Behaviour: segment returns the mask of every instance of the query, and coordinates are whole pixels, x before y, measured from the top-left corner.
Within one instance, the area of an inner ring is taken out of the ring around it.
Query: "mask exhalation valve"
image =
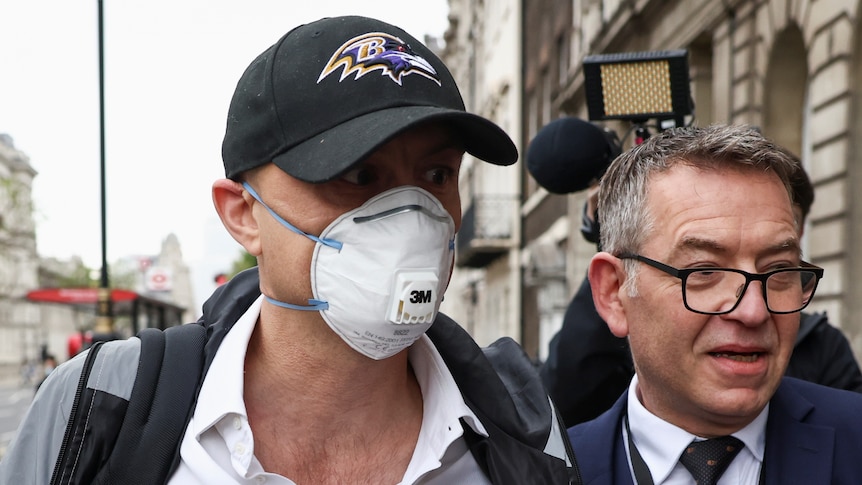
[[[390,306],[388,320],[397,324],[416,324],[430,322],[435,318],[436,314],[437,295],[439,279],[433,270],[413,270],[401,272],[395,275],[394,287],[392,292],[393,300]]]

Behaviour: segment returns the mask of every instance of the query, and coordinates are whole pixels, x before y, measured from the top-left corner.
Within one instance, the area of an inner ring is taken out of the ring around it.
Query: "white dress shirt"
[[[679,459],[685,449],[692,440],[705,438],[696,436],[656,416],[646,409],[637,398],[638,378],[636,374],[630,383],[627,404],[629,427],[635,447],[650,470],[655,485],[694,485],[694,479]],[[733,460],[718,481],[718,485],[758,485],[765,446],[765,431],[769,405],[748,425],[732,434],[746,445]],[[623,425],[623,439],[629,460],[629,467],[634,479],[627,432]]]
[[[196,408],[181,443],[179,467],[169,480],[170,485],[187,484],[263,484],[296,485],[289,478],[265,471],[254,455],[254,441],[243,399],[243,377],[246,348],[260,312],[261,296],[236,323],[221,344],[204,379]],[[455,483],[484,485],[490,483],[469,451],[463,437],[461,418],[477,433],[487,437],[487,432],[476,416],[467,406],[451,374],[430,339],[424,335],[410,348],[408,357],[423,394],[423,418],[417,443],[401,484],[439,485]]]

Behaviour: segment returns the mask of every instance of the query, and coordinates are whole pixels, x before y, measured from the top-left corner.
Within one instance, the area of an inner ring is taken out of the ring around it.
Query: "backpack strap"
[[[103,484],[126,483],[138,483],[159,484],[167,481],[179,458],[179,445],[185,432],[188,420],[192,413],[202,373],[204,344],[206,339],[206,328],[195,324],[185,324],[162,331],[151,328],[142,330],[138,335],[141,340],[141,359],[123,423],[109,459],[93,483]]]
[[[74,483],[76,475],[80,478],[81,472],[86,476],[92,473],[99,464],[93,464],[88,469],[82,470],[79,466],[78,456],[80,456],[84,443],[82,438],[86,433],[88,426],[89,411],[94,403],[95,393],[87,389],[88,380],[101,346],[104,342],[99,341],[91,346],[85,359],[73,402],[68,422],[50,483],[52,485],[60,485],[64,483]]]

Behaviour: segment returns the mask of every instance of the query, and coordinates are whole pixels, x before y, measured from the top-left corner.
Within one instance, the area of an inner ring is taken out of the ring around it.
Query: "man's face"
[[[693,433],[703,436],[726,434],[743,426],[755,418],[771,398],[786,368],[798,329],[799,313],[776,315],[767,310],[760,282],[751,282],[737,308],[725,315],[703,315],[686,310],[682,300],[681,280],[644,264],[639,264],[636,298],[621,290],[629,339],[639,378],[639,399],[651,412]],[[788,194],[776,175],[757,171],[701,172],[680,164],[666,173],[655,175],[649,183],[648,208],[656,223],[639,254],[679,268],[710,267],[738,268],[751,273],[760,273],[782,267],[799,266],[798,238]]]
[[[342,214],[359,206],[376,195],[393,188],[408,185],[420,187],[428,191],[440,201],[452,217],[457,231],[461,223],[461,207],[458,186],[458,178],[463,152],[449,130],[442,126],[434,124],[421,126],[405,132],[385,144],[361,163],[335,180],[319,184],[306,183],[291,177],[271,163],[249,175],[249,182],[272,209],[304,232],[317,236],[333,221]],[[305,237],[294,233],[280,225],[259,203],[255,205],[255,215],[260,227],[261,253],[258,257],[261,273],[262,291],[282,301],[304,303],[311,295],[309,272],[314,243]]]

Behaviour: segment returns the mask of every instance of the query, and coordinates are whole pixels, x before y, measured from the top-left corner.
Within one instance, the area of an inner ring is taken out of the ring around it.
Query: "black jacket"
[[[811,314],[802,312],[799,331],[791,358],[785,375],[828,386],[862,393],[862,372],[846,337],[842,331],[829,323],[826,313],[815,313]]]

